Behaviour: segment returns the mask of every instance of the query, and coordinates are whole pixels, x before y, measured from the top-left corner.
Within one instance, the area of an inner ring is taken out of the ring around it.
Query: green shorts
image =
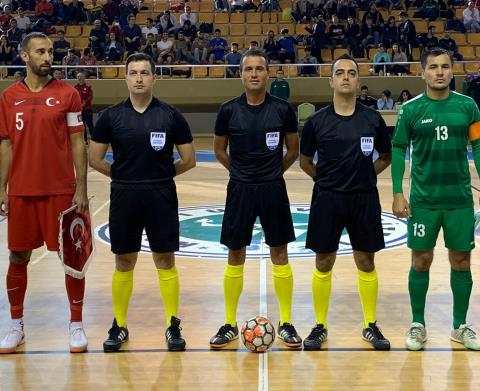
[[[411,208],[411,216],[408,220],[408,247],[417,251],[428,251],[435,247],[440,228],[443,229],[445,245],[447,248],[456,251],[467,252],[472,250],[475,247],[474,228],[475,219],[473,207],[454,209],[433,209]]]

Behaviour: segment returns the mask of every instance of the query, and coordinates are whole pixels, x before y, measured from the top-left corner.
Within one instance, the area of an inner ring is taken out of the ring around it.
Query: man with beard
[[[6,278],[6,285],[12,319],[9,332],[0,343],[0,353],[14,353],[24,341],[23,320],[23,304],[27,286],[27,267],[33,250],[44,245],[51,251],[59,251],[59,226],[58,219],[59,213],[76,204],[76,212],[82,213],[88,206],[87,191],[87,157],[84,142],[84,127],[81,115],[82,107],[79,93],[67,83],[52,78],[50,74],[53,57],[53,44],[43,33],[34,32],[24,38],[21,45],[21,58],[26,63],[27,75],[24,81],[13,84],[0,95],[0,215],[8,215],[8,243],[10,262]],[[87,348],[87,342],[82,323],[82,311],[85,281],[66,275],[65,279],[70,308],[70,352],[84,352]]]

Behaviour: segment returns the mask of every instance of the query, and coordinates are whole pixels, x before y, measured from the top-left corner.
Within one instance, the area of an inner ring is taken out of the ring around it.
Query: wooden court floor
[[[250,354],[238,341],[224,351],[209,351],[208,340],[223,322],[223,272],[226,260],[185,257],[177,257],[181,288],[180,316],[187,345],[187,352],[167,353],[164,338],[164,315],[154,266],[149,254],[141,254],[135,272],[135,285],[128,318],[130,340],[121,354],[103,354],[102,345],[112,321],[110,285],[114,265],[109,246],[97,241],[97,255],[87,275],[84,323],[89,341],[89,353],[73,355],[68,352],[68,305],[65,292],[63,273],[56,255],[41,249],[35,251],[30,267],[25,316],[26,343],[17,355],[0,356],[0,390],[319,390],[480,390],[480,352],[464,351],[462,346],[449,342],[452,304],[447,255],[441,236],[431,274],[426,316],[429,338],[426,351],[410,353],[404,349],[404,337],[411,318],[406,285],[410,254],[405,247],[381,251],[376,258],[380,286],[377,312],[380,326],[393,345],[390,352],[375,352],[361,339],[362,317],[357,291],[357,276],[351,254],[339,257],[334,269],[329,321],[329,341],[321,352],[288,351],[278,339],[267,355]],[[176,179],[180,207],[224,204],[227,173],[218,163],[199,163],[196,168]],[[273,290],[270,262],[253,259],[247,261],[244,288],[239,306],[238,321],[257,315],[260,303],[273,323],[278,323],[278,310]],[[293,321],[302,337],[307,335],[314,323],[311,295],[312,258],[291,260],[295,278]],[[95,196],[91,203],[95,224],[99,225],[108,221],[108,180],[97,173],[89,172],[89,194]],[[3,338],[9,323],[9,311],[4,277],[7,268],[6,225],[4,220],[0,225],[0,333]],[[313,184],[301,171],[297,164],[285,175],[291,203],[309,203]],[[478,248],[473,254],[474,287],[468,319],[480,333],[480,254]],[[383,210],[389,213],[391,206],[390,172],[386,172],[378,179]],[[211,139],[197,139],[197,149],[210,149]],[[263,295],[261,287],[266,283],[267,294]]]

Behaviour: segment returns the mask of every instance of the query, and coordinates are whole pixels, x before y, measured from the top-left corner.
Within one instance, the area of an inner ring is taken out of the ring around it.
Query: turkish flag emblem
[[[63,264],[66,273],[76,278],[80,279],[84,278],[88,266],[94,255],[94,244],[92,230],[92,225],[89,211],[88,209],[81,214],[75,212],[76,205],[73,206],[60,214],[60,218],[59,243],[60,247],[59,256]]]

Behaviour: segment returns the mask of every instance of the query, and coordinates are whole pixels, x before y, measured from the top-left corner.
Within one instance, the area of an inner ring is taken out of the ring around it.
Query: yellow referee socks
[[[126,319],[128,310],[129,302],[132,293],[133,287],[133,271],[121,272],[115,269],[112,280],[112,294],[113,310],[115,318],[119,327],[126,327]]]
[[[376,306],[378,294],[378,281],[376,269],[371,272],[365,272],[358,270],[358,285],[359,293],[363,311],[364,317],[365,328],[369,327],[369,323],[372,323],[376,321]]]
[[[327,320],[327,316],[329,307],[329,303],[331,292],[332,283],[331,279],[332,271],[324,272],[319,271],[315,266],[312,278],[312,289],[313,303],[314,309],[316,316],[316,324],[323,324],[325,328],[328,328]]]
[[[171,269],[157,269],[160,291],[165,308],[166,322],[167,329],[170,325],[171,317],[173,316],[177,317],[178,312],[179,300],[179,281],[177,269],[174,265]]]
[[[224,274],[224,287],[225,309],[225,324],[229,324],[235,328],[236,322],[236,318],[238,302],[243,288],[243,279],[244,265],[235,265],[235,266],[227,264]]]
[[[273,276],[274,288],[278,302],[279,306],[280,316],[280,324],[287,323],[291,323],[291,312],[293,289],[293,276],[290,264],[287,263],[286,265],[273,265]]]

